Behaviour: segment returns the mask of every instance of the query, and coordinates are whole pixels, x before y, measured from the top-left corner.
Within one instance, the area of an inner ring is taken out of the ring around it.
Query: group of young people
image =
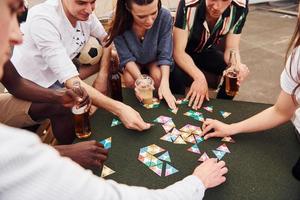
[[[72,115],[69,108],[79,102],[84,103],[90,101],[96,107],[103,108],[119,117],[127,128],[142,131],[150,127],[133,108],[121,102],[116,101],[106,96],[112,42],[116,48],[120,61],[120,67],[127,87],[133,87],[136,79],[143,73],[148,73],[153,79],[160,98],[164,98],[171,109],[176,107],[175,99],[172,93],[185,93],[189,87],[186,97],[193,109],[199,109],[205,99],[209,101],[208,88],[213,88],[219,84],[220,78],[228,63],[230,50],[236,50],[239,66],[238,80],[240,84],[249,73],[248,67],[240,62],[239,45],[242,30],[248,11],[248,0],[180,0],[174,24],[170,12],[161,6],[161,0],[118,0],[111,29],[107,33],[93,12],[96,0],[49,0],[30,9],[25,23],[21,24],[20,31],[16,17],[24,11],[24,0],[0,0],[0,24],[2,28],[0,35],[0,67],[1,81],[9,92],[0,95],[1,123],[20,128],[35,124],[47,118],[51,120],[53,132],[60,145],[53,148],[43,144],[31,133],[3,125],[0,128],[0,163],[1,167],[0,178],[0,195],[6,199],[32,199],[70,199],[75,197],[81,199],[138,199],[142,198],[157,199],[198,199],[204,195],[205,189],[217,186],[226,180],[224,176],[228,171],[224,162],[210,159],[196,168],[192,175],[162,190],[149,190],[145,188],[131,187],[100,179],[73,162],[69,158],[86,168],[99,167],[109,154],[100,143],[93,141],[71,144],[75,136]],[[242,132],[251,132],[271,128],[291,119],[298,105],[299,70],[299,20],[287,56],[287,65],[281,76],[282,93],[274,106],[251,118],[242,122],[230,125],[209,119],[204,122],[204,138],[221,137]],[[104,48],[100,63],[92,66],[76,66],[72,61],[80,51],[90,36],[97,37]],[[80,97],[72,90],[73,82],[80,82],[84,95]],[[225,94],[225,84],[220,86],[217,98],[233,99]],[[92,86],[86,84],[83,80],[96,72],[97,76]],[[10,46],[14,46],[12,57],[9,62]]]

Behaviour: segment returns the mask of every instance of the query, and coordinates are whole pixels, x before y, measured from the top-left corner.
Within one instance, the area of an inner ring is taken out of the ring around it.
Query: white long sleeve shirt
[[[20,75],[25,78],[32,81],[41,86],[47,88],[54,84],[57,80],[62,84],[67,80],[78,75],[78,72],[75,65],[72,63],[72,59],[79,53],[90,36],[93,36],[102,41],[107,34],[106,33],[102,25],[94,14],[90,14],[88,21],[77,21],[76,25],[74,28],[66,16],[60,0],[46,0],[48,1],[35,6],[29,10],[26,22],[21,25],[21,30],[24,35],[24,42],[20,45],[15,46],[11,60]]]
[[[61,157],[55,149],[47,145],[41,143],[38,137],[31,133],[23,130],[13,128],[0,124],[0,199],[7,200],[59,200],[73,199],[80,200],[118,200],[125,199],[136,200],[140,199],[147,200],[199,200],[203,198],[205,190],[203,183],[197,177],[192,175],[164,189],[152,190],[142,187],[129,186],[112,181],[105,180],[94,175],[90,171],[86,170],[68,158]]]

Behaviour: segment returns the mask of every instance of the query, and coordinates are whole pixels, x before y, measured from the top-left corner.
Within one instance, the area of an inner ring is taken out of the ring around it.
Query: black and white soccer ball
[[[80,52],[78,57],[78,61],[82,64],[91,65],[93,65],[99,62],[101,58],[102,54],[102,47],[98,39],[94,37],[90,37],[88,41],[85,45]]]

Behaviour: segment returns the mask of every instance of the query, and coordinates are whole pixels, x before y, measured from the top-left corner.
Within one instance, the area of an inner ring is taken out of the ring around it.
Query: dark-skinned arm
[[[90,100],[85,90],[82,99],[77,99],[80,97],[76,93],[71,90],[60,90],[62,91],[52,89],[44,88],[38,85],[31,81],[21,77],[10,60],[4,64],[4,74],[1,82],[12,95],[20,99],[40,103],[50,103],[61,104],[65,106],[65,107],[69,107],[73,106],[76,101],[82,102],[79,104],[84,104]]]

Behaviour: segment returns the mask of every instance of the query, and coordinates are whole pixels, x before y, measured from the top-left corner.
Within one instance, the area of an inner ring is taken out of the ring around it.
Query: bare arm
[[[179,66],[184,71],[195,80],[204,78],[205,79],[204,75],[201,71],[195,64],[191,57],[185,51],[186,45],[187,47],[188,35],[188,31],[175,27],[174,28],[173,33],[174,49],[173,54],[175,61]]]
[[[92,102],[95,106],[103,108],[112,113],[118,116],[125,126],[126,128],[133,129],[140,131],[151,128],[149,123],[145,123],[141,117],[138,112],[131,108],[131,107],[124,104],[122,102],[116,101],[104,95],[100,92],[91,86],[82,81],[78,76],[71,78],[66,81],[65,86],[68,88],[72,88],[73,84],[76,80],[81,82],[81,86],[86,90],[92,100]]]
[[[1,81],[2,83],[9,92],[16,97],[24,100],[43,103],[62,103],[61,98],[63,94],[63,92],[59,92],[55,90],[44,88],[26,79],[22,78],[16,70],[14,66],[11,62],[12,61],[7,61],[4,66],[4,75]]]
[[[241,84],[248,75],[250,71],[249,70],[247,66],[241,62],[241,59],[239,49],[241,34],[237,34],[229,33],[226,37],[226,42],[224,55],[224,59],[226,63],[229,63],[230,50],[235,50],[236,54],[237,61],[239,69],[238,80],[238,84]]]
[[[248,119],[238,123],[234,124],[231,125],[233,134],[244,132],[248,133],[249,132],[255,132],[269,129],[275,127],[284,123],[291,119],[293,115],[297,108],[297,105],[295,105],[292,99],[291,95],[290,95],[283,91],[282,90],[275,105]]]
[[[141,72],[139,68],[135,62],[131,61],[129,62],[125,65],[125,68],[130,74],[134,79],[135,80],[139,78],[141,74]]]
[[[208,119],[204,122],[204,129],[202,135],[205,135],[205,139],[212,137],[223,137],[240,133],[245,133],[256,132],[269,129],[275,127],[284,123],[291,119],[293,115],[297,108],[292,99],[292,96],[283,91],[282,90],[275,105],[243,121],[236,123],[228,125],[216,120]],[[211,129],[215,129],[212,133],[208,133]]]
[[[192,106],[194,110],[195,109],[199,109],[201,106],[205,98],[209,101],[208,92],[208,87],[205,76],[204,75],[198,67],[197,67],[192,59],[185,51],[188,39],[188,32],[189,31],[174,27],[173,33],[174,43],[174,50],[173,55],[176,62],[182,70],[184,70],[188,75],[192,77],[194,81],[193,82],[187,95],[186,98],[189,99],[189,106]]]
[[[230,50],[235,50],[237,56],[237,60],[239,64],[241,61],[239,50],[239,49],[241,34],[237,34],[229,33],[226,37],[226,42],[225,46],[224,59],[227,64],[229,62]]]

